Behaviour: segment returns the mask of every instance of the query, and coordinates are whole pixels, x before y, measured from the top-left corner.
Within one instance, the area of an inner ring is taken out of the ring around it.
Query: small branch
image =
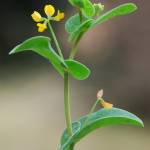
[[[88,115],[87,114],[87,118],[84,123],[82,127],[84,127],[89,119],[89,118],[94,111],[97,105],[101,100],[102,99],[97,99],[95,103],[93,105]]]
[[[52,35],[54,41],[59,54],[60,55],[62,59],[64,59],[61,49],[57,40],[56,36],[52,27],[50,23],[51,22],[48,22],[48,26]]]

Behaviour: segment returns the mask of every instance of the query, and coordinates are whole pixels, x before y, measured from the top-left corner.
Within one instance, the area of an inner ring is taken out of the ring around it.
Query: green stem
[[[64,107],[65,113],[66,123],[67,129],[69,136],[72,136],[73,133],[72,132],[71,115],[70,113],[70,109],[69,94],[69,76],[67,71],[65,71],[64,76]]]
[[[74,59],[75,56],[77,52],[77,45],[73,46],[73,48],[71,50],[70,54],[69,59]]]
[[[98,98],[92,107],[89,113],[90,116],[94,111],[97,105],[101,100],[99,99]]]
[[[84,123],[83,126],[84,127],[89,119],[89,118],[94,111],[97,105],[101,100],[102,99],[97,99],[93,106],[92,107],[87,117],[87,118]]]
[[[57,40],[56,36],[52,27],[50,23],[51,22],[48,22],[48,26],[52,35],[54,41],[59,54],[60,55],[62,59],[64,59],[61,49]]]
[[[71,50],[70,54],[69,59],[74,59],[75,56],[77,52],[78,43],[76,43]],[[80,23],[84,22],[83,21],[83,17],[82,12],[79,8],[79,11]]]

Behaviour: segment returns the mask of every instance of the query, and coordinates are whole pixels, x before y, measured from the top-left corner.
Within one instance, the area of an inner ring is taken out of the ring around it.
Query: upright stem
[[[51,22],[48,22],[48,26],[52,35],[54,41],[59,54],[60,55],[62,59],[64,59],[61,49],[57,40],[56,36],[52,27],[50,23]]]
[[[78,45],[74,46],[73,47],[71,50],[70,54],[69,59],[74,59],[75,56],[77,52],[77,46]]]
[[[71,118],[70,109],[69,94],[69,76],[67,71],[65,71],[64,76],[64,106],[66,121],[67,129],[69,136],[72,136],[73,133],[72,132]]]
[[[71,50],[69,58],[71,59],[75,59],[74,58],[77,52],[78,43],[74,44],[73,48]],[[79,10],[80,23],[84,22],[83,21],[83,15],[81,10],[79,8]]]

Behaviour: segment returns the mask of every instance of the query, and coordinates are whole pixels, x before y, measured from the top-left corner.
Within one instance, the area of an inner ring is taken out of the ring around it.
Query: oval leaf
[[[125,3],[127,4],[123,4],[109,11],[98,18],[94,21],[92,27],[94,27],[100,24],[113,18],[113,17],[120,16],[132,13],[133,12],[136,10],[137,10],[137,6],[133,3]]]
[[[89,77],[90,73],[90,70],[84,65],[77,61],[73,60],[65,60],[65,64],[67,65],[69,74],[71,74],[71,77],[72,75],[75,79],[79,80],[83,80]]]
[[[50,42],[50,38],[43,36],[35,36],[37,37],[33,37],[27,40],[14,48],[9,54],[12,54],[16,53],[30,50],[35,52],[36,53],[49,60],[58,72],[63,76],[64,74],[64,68],[62,67],[62,63],[65,67],[66,65],[59,55],[55,52],[51,46]]]
[[[94,113],[89,116],[85,116],[80,119],[77,123],[72,124],[73,128],[73,129],[77,129],[77,131],[74,131],[73,136],[69,137],[66,130],[64,132],[61,139],[61,146],[60,150],[72,150],[70,146],[74,145],[84,137],[91,132],[96,129],[107,126],[114,125],[133,125],[142,127],[144,126],[142,120],[133,114],[127,111],[121,109],[115,108],[111,108],[113,109],[102,109],[99,111]]]

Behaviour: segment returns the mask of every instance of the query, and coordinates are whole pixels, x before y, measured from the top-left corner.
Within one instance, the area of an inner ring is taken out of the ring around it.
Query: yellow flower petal
[[[56,15],[54,18],[55,21],[59,21],[63,19],[65,16],[65,15],[62,11],[61,13],[58,9],[57,17]]]
[[[50,17],[54,15],[55,12],[55,8],[51,5],[46,5],[44,9],[45,13],[49,18],[50,15]]]
[[[41,22],[42,20],[42,18],[40,14],[36,11],[34,11],[31,16],[34,21],[37,22]]]
[[[103,101],[102,100],[101,104],[104,108],[109,109],[111,109],[113,106],[113,104]]]
[[[38,30],[38,32],[44,32],[47,28],[48,27],[44,24],[40,23],[37,24]]]

